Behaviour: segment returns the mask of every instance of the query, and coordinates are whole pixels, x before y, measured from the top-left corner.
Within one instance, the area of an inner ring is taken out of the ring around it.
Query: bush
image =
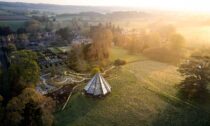
[[[91,71],[91,75],[94,75],[100,72],[101,71],[99,67],[94,67]]]
[[[7,50],[9,54],[10,54],[15,51],[17,50],[15,45],[10,43],[9,43],[7,47]]]
[[[125,60],[117,59],[116,61],[115,59],[114,65],[117,66],[125,65],[127,62]]]

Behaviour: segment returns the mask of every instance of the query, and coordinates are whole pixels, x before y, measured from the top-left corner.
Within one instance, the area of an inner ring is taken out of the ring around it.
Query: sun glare
[[[175,126],[210,126],[210,0],[0,0],[0,122],[1,126],[97,126]]]
[[[119,6],[134,7],[151,8],[175,10],[182,10],[199,11],[210,11],[209,4],[210,6],[210,1],[204,0],[172,0],[174,1],[168,0],[63,0],[63,2],[60,1],[60,3],[65,4],[87,5],[91,5],[98,6],[96,5],[105,6]]]

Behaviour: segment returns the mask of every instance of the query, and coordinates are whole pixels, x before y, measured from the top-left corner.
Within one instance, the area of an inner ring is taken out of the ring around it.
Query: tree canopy
[[[9,43],[7,47],[7,50],[9,54],[10,54],[15,51],[17,50],[15,44]]]
[[[12,29],[10,27],[6,26],[7,27],[0,27],[0,35],[3,36],[7,36],[13,33]]]
[[[7,119],[5,123],[9,125],[13,125],[16,126],[20,125],[31,126],[51,126],[53,122],[53,118],[52,113],[54,111],[55,103],[51,100],[53,99],[44,96],[36,92],[34,89],[30,88],[27,88],[23,90],[21,94],[17,96],[12,98],[9,102],[6,109],[7,111]]]
[[[74,33],[67,27],[63,28],[62,28],[56,31],[56,34],[60,36],[62,36],[60,37],[64,40],[67,40],[72,41],[73,37],[74,37]]]
[[[12,90],[13,93],[17,93],[23,89],[23,88],[28,87],[35,86],[39,80],[40,70],[40,69],[36,61],[37,59],[36,53],[35,53],[31,51],[25,50],[21,50],[23,51],[17,51],[11,54],[11,64],[9,68],[9,77],[10,83]]]
[[[41,30],[41,23],[37,20],[30,20],[25,23],[26,31],[30,33],[35,33]]]
[[[107,28],[100,25],[98,26],[92,27],[90,32],[90,36],[91,36],[93,42],[92,43],[92,44],[89,49],[88,54],[88,58],[89,60],[98,61],[103,61],[104,59],[108,59],[109,57],[109,50],[113,41],[113,35],[111,30]]]
[[[210,81],[210,57],[206,56],[191,56],[189,60],[188,60],[180,66],[178,70],[185,78],[181,83],[180,86],[181,90],[180,90],[184,97],[191,98],[206,96],[202,94],[205,94],[207,90],[207,85]]]

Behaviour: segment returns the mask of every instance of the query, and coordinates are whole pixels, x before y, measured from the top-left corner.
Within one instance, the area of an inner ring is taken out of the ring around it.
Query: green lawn
[[[130,63],[120,68],[113,71],[111,77],[107,79],[112,87],[112,93],[102,99],[92,98],[86,96],[79,92],[73,95],[66,109],[66,110],[55,113],[55,125],[58,126],[208,126],[210,123],[210,116],[204,111],[202,111],[195,106],[189,103],[184,102],[176,97],[177,92],[176,85],[183,79],[176,70],[177,68],[173,66],[158,62],[149,60],[145,60],[141,55],[137,56],[132,56],[132,58],[123,50],[115,47],[112,51],[112,59],[118,58],[117,55],[121,56],[119,57],[130,61],[134,61],[139,60],[136,62]]]

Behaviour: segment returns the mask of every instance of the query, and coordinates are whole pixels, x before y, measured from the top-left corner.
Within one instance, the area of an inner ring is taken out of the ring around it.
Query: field
[[[23,27],[23,26],[25,22],[25,20],[16,21],[10,20],[12,21],[0,21],[0,26],[10,26],[12,30],[16,30],[21,27]]]
[[[203,110],[201,106],[194,105],[194,104],[183,101],[176,97],[177,93],[176,85],[183,79],[176,70],[177,68],[174,66],[154,61],[149,60],[140,55],[130,56],[125,50],[118,48],[113,48],[112,51],[111,60],[118,58],[123,59],[128,61],[129,63],[121,68],[115,69],[107,79],[112,87],[112,93],[102,99],[87,97],[82,92],[78,92],[73,95],[67,107],[64,111],[60,111],[55,113],[55,125],[58,126],[210,126],[210,117],[209,113]],[[80,86],[84,87],[85,85]]]
[[[112,62],[116,60],[117,59],[121,59],[127,61],[125,62],[129,62],[142,61],[147,59],[147,58],[141,55],[134,55],[130,54],[125,50],[121,48],[117,47],[113,47],[111,50],[110,61],[112,61]]]

